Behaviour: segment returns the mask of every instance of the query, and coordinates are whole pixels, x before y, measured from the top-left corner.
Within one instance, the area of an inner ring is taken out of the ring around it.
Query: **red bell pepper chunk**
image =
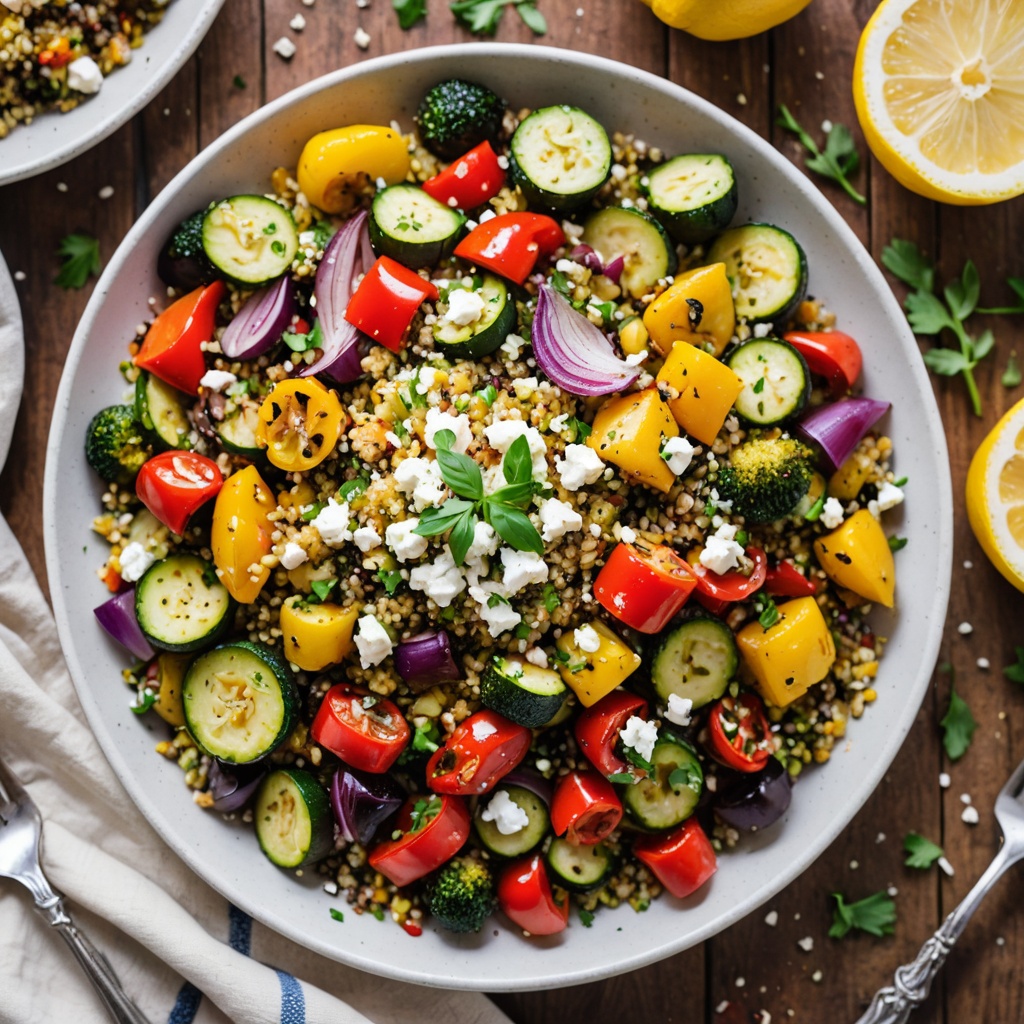
[[[190,517],[205,503],[217,495],[223,484],[223,476],[215,461],[196,453],[185,451],[168,451],[153,456],[143,464],[137,476],[135,484],[137,496],[156,518],[179,536],[183,535]]]
[[[346,320],[373,339],[395,352],[401,349],[403,339],[421,303],[429,298],[435,301],[438,297],[438,289],[413,271],[387,256],[380,256],[366,273],[350,300],[344,315]]]
[[[485,141],[454,161],[445,169],[422,184],[422,189],[439,202],[465,210],[470,210],[485,203],[500,191],[505,182],[505,170],[500,166],[498,158],[489,142]]]
[[[622,804],[612,785],[604,778],[591,771],[572,771],[558,780],[551,802],[550,818],[553,831],[560,836],[564,834],[567,841],[574,845],[595,845],[605,838],[618,826],[623,814]]]
[[[623,690],[614,690],[591,707],[582,712],[575,722],[574,731],[578,745],[584,754],[604,777],[631,771],[630,765],[616,754],[615,748],[619,740],[619,733],[631,716],[647,717],[647,703],[642,698]]]
[[[385,773],[395,762],[407,745],[410,735],[410,729],[400,709],[390,700],[375,697],[344,684],[338,684],[329,688],[309,731],[316,742],[354,768],[373,773]]]
[[[213,339],[217,308],[226,288],[220,280],[201,287],[179,299],[157,316],[149,328],[134,361],[138,367],[152,373],[170,385],[191,395],[198,394],[200,380],[207,370],[201,344]]]
[[[694,570],[677,552],[665,545],[638,547],[621,541],[614,549],[595,580],[593,592],[599,603],[624,624],[642,633],[656,633],[661,631],[683,606],[698,583]]]
[[[675,831],[666,835],[643,836],[635,841],[633,851],[637,858],[647,865],[666,889],[675,897],[684,898],[697,890],[713,875],[717,868],[717,861],[714,849],[700,825],[691,818]]]
[[[565,243],[565,236],[557,221],[545,215],[525,212],[511,212],[494,217],[482,223],[461,240],[454,251],[455,255],[492,271],[522,285],[533,270],[540,256],[548,256]]]
[[[859,345],[852,337],[840,331],[818,332],[796,331],[786,333],[784,337],[804,358],[811,372],[828,379],[834,396],[844,394],[851,389],[859,377],[862,366],[862,355]]]
[[[487,708],[472,715],[459,724],[448,739],[431,757],[427,764],[426,775],[427,784],[434,792],[463,795],[478,795],[484,793],[522,761],[529,749],[532,739],[532,730],[514,723]]]
[[[743,693],[737,699],[727,695],[715,703],[709,712],[708,725],[709,746],[714,757],[725,765],[738,771],[750,773],[760,771],[774,752],[771,730],[762,701],[753,693]]]
[[[498,902],[501,909],[511,921],[532,935],[549,935],[558,933],[565,929],[568,923],[569,901],[565,896],[560,904],[555,900],[540,854],[535,854],[507,864],[499,878],[497,889]]]
[[[798,568],[791,562],[785,560],[772,567],[768,567],[764,584],[765,591],[773,596],[794,597],[811,596],[815,594],[817,590],[816,583],[802,574]]]
[[[462,798],[444,795],[414,795],[407,800],[396,819],[394,832],[398,837],[386,841],[371,849],[368,858],[370,865],[398,886],[404,886],[425,876],[455,855],[469,838],[471,827],[471,814]]]
[[[722,574],[718,574],[697,563],[691,566],[697,578],[696,589],[694,594],[695,600],[713,614],[720,614],[730,603],[747,599],[757,592],[765,582],[767,571],[767,556],[761,548],[749,547],[744,550],[753,563],[750,573],[746,574],[735,570]]]

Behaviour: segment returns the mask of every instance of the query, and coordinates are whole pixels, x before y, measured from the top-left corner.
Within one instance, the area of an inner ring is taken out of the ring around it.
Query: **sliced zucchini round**
[[[141,370],[135,386],[134,399],[135,418],[151,433],[157,447],[168,449],[192,449],[189,437],[192,428],[181,400],[181,392],[154,375]]]
[[[461,212],[440,202],[422,190],[419,186],[410,184],[396,184],[378,191],[372,202],[368,228],[372,246],[377,255],[385,255],[411,268],[432,267],[451,255],[460,237],[466,218]]]
[[[255,287],[277,279],[288,271],[298,249],[298,233],[292,214],[273,200],[257,195],[238,195],[223,200],[213,205],[205,215],[202,226],[202,242],[207,258],[222,274],[242,286]]]
[[[687,154],[670,159],[649,172],[647,186],[648,208],[665,226],[674,239],[687,245],[702,243],[723,231],[735,215],[738,199],[738,191],[732,166],[726,157],[718,154]]]
[[[574,845],[561,838],[555,838],[549,847],[546,856],[546,862],[552,874],[552,879],[557,884],[573,892],[584,893],[594,891],[606,883],[615,870],[617,859],[611,850],[603,842],[592,845]]]
[[[658,281],[675,273],[677,265],[676,250],[661,224],[651,216],[637,209],[624,207],[607,207],[595,213],[586,222],[581,240],[594,249],[606,265],[618,256],[624,257],[624,265],[619,281],[620,287],[633,298],[640,298],[649,293]]]
[[[537,728],[549,722],[557,713],[568,694],[568,690],[559,672],[516,659],[495,655],[482,676],[480,686],[480,697],[483,704],[511,721],[529,728]]]
[[[624,810],[633,820],[645,829],[662,830],[673,828],[690,816],[697,807],[703,787],[703,772],[695,751],[685,742],[669,735],[664,735],[656,742],[651,758],[653,773],[646,778],[627,786],[622,794]]]
[[[266,448],[259,445],[257,439],[260,403],[252,399],[243,399],[238,401],[236,408],[222,420],[214,423],[214,429],[224,450],[230,453],[244,456],[254,460],[265,458]]]
[[[729,367],[743,381],[743,388],[735,403],[736,410],[748,422],[762,426],[772,425],[797,416],[804,409],[810,393],[811,378],[807,365],[802,355],[788,341],[772,338],[750,340],[736,348],[728,360]]]
[[[274,750],[290,733],[297,719],[299,698],[290,670],[280,656],[268,648],[246,641],[237,641],[213,649],[196,657],[186,673],[182,689],[186,728],[201,749],[224,762],[242,764],[254,762]]]
[[[293,868],[319,860],[333,849],[333,821],[327,792],[310,773],[293,767],[272,771],[259,786],[253,813],[256,833],[261,849],[271,862],[280,867]]]
[[[532,206],[541,206],[551,210],[564,211],[578,207],[593,197],[608,178],[612,162],[612,149],[605,129],[592,117],[577,107],[558,105],[535,110],[519,124],[510,143],[510,167],[512,178]]]
[[[695,709],[721,697],[730,682],[735,676],[738,664],[738,651],[732,630],[723,622],[714,618],[704,616],[688,620],[664,634],[660,638],[651,663],[651,681],[661,701],[667,703],[670,693],[691,700]]]
[[[736,316],[750,323],[773,322],[781,330],[804,297],[808,282],[807,260],[802,248],[792,235],[780,228],[767,224],[754,223],[740,226],[727,231],[714,242],[707,255],[707,263],[724,262],[732,288]]]
[[[153,646],[163,650],[186,653],[212,646],[231,624],[234,616],[235,603],[226,587],[218,580],[213,566],[198,556],[187,554],[174,554],[151,565],[137,582],[135,594],[136,617],[143,632]]]
[[[516,308],[504,282],[494,275],[484,274],[482,278],[475,276],[454,281],[445,294],[448,305],[439,315],[433,329],[435,347],[451,360],[478,359],[497,350],[505,341],[508,335],[516,331],[517,323]],[[483,309],[476,320],[463,324],[446,318],[446,313],[451,309],[453,293],[458,291],[471,292],[478,296]]]
[[[550,823],[548,809],[543,800],[529,789],[509,783],[502,783],[496,786],[491,796],[480,798],[474,816],[474,827],[483,846],[495,855],[511,858],[526,854],[537,846],[549,831]],[[510,834],[504,834],[499,830],[496,822],[482,819],[483,811],[499,792],[504,792],[526,815],[529,821],[522,828]]]

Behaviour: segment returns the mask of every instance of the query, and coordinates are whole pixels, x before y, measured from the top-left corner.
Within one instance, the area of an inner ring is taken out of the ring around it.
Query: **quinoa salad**
[[[860,393],[861,350],[821,302],[807,295],[808,257],[784,225],[734,223],[739,185],[726,154],[665,153],[567,104],[517,111],[483,85],[448,79],[424,95],[413,132],[391,125],[346,125],[311,137],[295,165],[274,170],[266,193],[213,197],[169,236],[157,269],[168,290],[163,310],[125,342],[126,403],[99,410],[87,430],[86,457],[106,486],[94,528],[111,546],[98,574],[112,594],[95,609],[98,623],[136,659],[124,673],[138,715],[158,715],[170,729],[156,752],[177,763],[198,807],[252,829],[263,853],[284,871],[320,876],[327,894],[417,935],[428,919],[453,932],[477,932],[493,912],[530,935],[553,934],[625,902],[640,912],[665,893],[681,900],[711,882],[721,857],[753,831],[780,826],[802,772],[827,760],[871,701],[885,642],[866,622],[872,606],[894,607],[894,554],[905,543],[882,526],[905,496],[880,421],[890,406]]]

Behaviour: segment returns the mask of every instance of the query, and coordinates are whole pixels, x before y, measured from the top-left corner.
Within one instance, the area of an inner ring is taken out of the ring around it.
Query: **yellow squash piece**
[[[358,607],[344,607],[329,603],[308,604],[299,594],[285,600],[281,606],[280,619],[285,657],[301,669],[315,672],[341,662],[353,648],[353,631],[359,615]]]
[[[587,443],[605,460],[614,463],[628,476],[640,482],[665,492],[671,488],[676,478],[661,455],[662,447],[666,439],[678,436],[679,432],[675,419],[654,388],[613,398],[604,403],[596,414]]]
[[[743,38],[759,34],[793,17],[809,4],[812,0],[643,0],[661,21],[670,26],[681,29],[701,39],[719,41]]]
[[[211,547],[218,577],[238,603],[249,604],[255,600],[270,574],[270,569],[261,563],[263,556],[270,553],[272,545],[271,537],[274,527],[267,516],[276,506],[273,494],[254,466],[250,465],[229,477],[217,495],[211,529]]]
[[[844,502],[851,501],[856,498],[863,486],[867,483],[874,468],[874,462],[858,447],[835,472],[829,480],[827,490],[828,494]]]
[[[779,620],[766,630],[756,619],[742,628],[736,636],[737,645],[746,666],[754,677],[759,691],[764,698],[776,706],[784,707],[800,697],[812,686],[824,679],[835,660],[836,654],[833,638],[821,611],[813,597],[807,596],[778,605]]]
[[[335,448],[345,420],[345,413],[336,392],[327,388],[314,377],[304,379],[290,378],[276,384],[259,408],[256,438],[261,447],[266,447],[267,458],[274,466],[287,472],[306,471],[320,464]]]
[[[879,603],[891,609],[894,603],[895,571],[893,555],[886,536],[879,522],[866,510],[859,510],[851,516],[837,529],[814,542],[814,549],[822,569],[839,586],[852,591],[868,601]]]
[[[668,353],[674,342],[682,340],[700,347],[711,345],[716,356],[722,353],[735,332],[735,312],[731,289],[724,262],[699,267],[676,276],[673,284],[654,300],[643,314],[643,321],[654,347],[662,354]]]
[[[318,133],[307,142],[300,157],[297,169],[298,185],[312,205],[328,213],[348,213],[354,208],[367,185],[381,178],[389,185],[403,181],[409,171],[410,161],[406,143],[400,133],[387,126],[358,124]]]
[[[153,710],[168,724],[175,727],[183,727],[185,722],[182,698],[182,684],[185,672],[194,655],[190,654],[174,654],[162,651],[157,658],[157,680],[159,688]]]
[[[640,666],[641,658],[610,629],[602,621],[594,620],[590,624],[600,639],[600,645],[595,652],[584,651],[576,643],[573,630],[565,631],[555,643],[558,649],[567,660],[559,662],[559,670],[565,682],[575,693],[583,706],[590,707],[618,686]]]
[[[683,430],[708,446],[713,443],[743,387],[743,382],[731,369],[715,357],[685,341],[678,341],[674,345],[657,377],[658,382],[678,393],[678,397],[668,399],[668,407]]]

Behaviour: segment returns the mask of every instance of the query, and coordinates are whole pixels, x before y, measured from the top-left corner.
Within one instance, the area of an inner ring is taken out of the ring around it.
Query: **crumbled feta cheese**
[[[548,655],[540,648],[535,647],[529,649],[524,656],[529,663],[541,668],[547,668],[549,663]]]
[[[682,697],[675,693],[670,693],[668,699],[668,705],[664,715],[665,719],[683,728],[690,724],[693,705],[692,699]]]
[[[440,469],[436,461],[417,457],[407,458],[400,463],[394,473],[395,482],[400,491],[411,496],[416,511],[421,512],[424,508],[438,505],[444,500],[446,489]]]
[[[658,737],[657,727],[655,723],[633,715],[627,721],[625,726],[619,732],[619,736],[624,746],[632,748],[645,760],[649,761],[653,753],[654,746]]]
[[[427,410],[424,439],[429,448],[436,449],[435,439],[437,433],[441,430],[449,430],[456,436],[451,450],[457,453],[464,454],[473,439],[473,435],[469,418],[466,414],[454,415],[433,407]]]
[[[82,56],[71,62],[67,67],[67,84],[70,89],[86,94],[94,94],[99,91],[103,83],[103,75],[98,65],[92,57]]]
[[[885,482],[878,490],[876,500],[879,511],[886,511],[900,504],[904,501],[904,492],[893,484],[889,482]]]
[[[948,773],[942,772],[939,776],[939,783],[940,787],[944,789],[948,788],[951,784],[951,779]]]
[[[814,947],[814,940],[812,936],[807,936],[797,941],[797,944],[802,951],[810,953]]]
[[[620,528],[620,537],[621,541],[627,544],[634,544],[637,538],[636,532],[632,528],[625,526]]]
[[[355,530],[353,534],[353,540],[356,545],[363,553],[367,553],[380,545],[382,539],[373,526],[364,526]]]
[[[349,529],[350,515],[349,504],[345,502],[339,504],[334,498],[330,498],[327,504],[312,521],[312,525],[316,528],[325,544],[329,546],[336,547],[352,539],[352,534]]]
[[[404,562],[420,558],[426,551],[429,543],[428,538],[418,535],[413,532],[419,524],[419,519],[415,516],[402,521],[392,523],[386,528],[385,535],[386,544],[392,551],[399,562]]]
[[[568,428],[569,413],[564,413],[552,418],[548,424],[548,428],[551,432],[558,433]]]
[[[520,350],[526,343],[522,337],[514,334],[509,334],[501,346],[501,351],[508,360],[516,362],[519,358]]]
[[[364,615],[358,621],[358,627],[354,638],[359,654],[362,668],[367,669],[380,664],[391,652],[393,648],[393,643],[390,635],[380,622],[372,615]]]
[[[600,649],[601,643],[601,637],[591,624],[587,624],[574,630],[574,642],[579,649],[587,653],[595,653]]]
[[[544,440],[539,431],[520,420],[500,420],[485,427],[484,433],[489,445],[498,451],[504,454],[521,435],[526,437],[532,460],[533,475],[535,479],[547,477],[547,448]]]
[[[409,582],[410,589],[423,592],[442,608],[448,607],[457,595],[466,588],[466,581],[463,572],[455,563],[450,550],[446,548],[432,563],[416,567],[411,571]]]
[[[514,595],[530,584],[542,584],[548,580],[549,568],[540,555],[533,552],[521,552],[508,547],[502,547],[500,555],[504,570],[502,584],[508,596]]]
[[[213,392],[219,392],[236,383],[237,379],[236,375],[227,371],[212,369],[206,371],[199,381],[200,386],[205,388]]]
[[[145,549],[141,543],[133,541],[124,547],[119,557],[120,567],[120,575],[123,580],[130,583],[137,581],[156,560],[154,555]]]
[[[963,793],[960,797],[960,801],[965,805],[971,805],[972,801],[971,795],[967,793]]]
[[[479,321],[486,307],[486,303],[479,292],[464,289],[452,288],[448,294],[448,309],[439,319],[439,323],[452,323],[461,327],[468,326]]]
[[[648,350],[644,349],[641,352],[627,355],[625,359],[626,364],[632,366],[637,366],[643,363],[647,359],[649,354]]]
[[[990,668],[990,663],[989,659],[983,657],[979,657],[976,661],[977,667],[982,670],[986,670]]]
[[[307,552],[298,544],[292,541],[286,543],[285,548],[280,558],[280,563],[282,567],[289,571],[294,569],[307,560]]]
[[[503,597],[499,592],[500,586],[493,583],[487,583],[479,586],[475,585],[469,587],[469,595],[478,605],[478,614],[485,624],[491,637],[495,639],[503,633],[514,628],[522,621],[522,617],[505,599],[493,600],[494,596]]]
[[[589,527],[589,531],[591,535],[597,538],[601,537],[603,531],[601,527],[598,523],[591,523]]]
[[[533,376],[522,378],[517,378],[512,381],[512,385],[517,397],[523,401],[529,398],[531,394],[537,390],[539,386],[538,378]]]
[[[498,790],[483,809],[481,813],[481,820],[494,823],[499,833],[503,835],[511,835],[520,831],[529,824],[529,818],[525,811],[516,803],[506,790]]]
[[[97,193],[98,198],[102,200],[107,200],[113,197],[115,190],[113,186],[107,185],[100,188]]]
[[[673,474],[679,476],[686,472],[690,465],[694,452],[694,448],[690,441],[683,437],[674,437],[667,440],[661,452],[662,457]]]
[[[290,60],[294,55],[296,51],[296,47],[294,43],[286,37],[280,37],[273,45],[272,50],[284,60]]]
[[[969,635],[973,632],[973,627],[970,623],[965,621],[960,623],[957,628],[959,634],[964,636]]]
[[[556,455],[555,460],[556,469],[563,487],[570,491],[575,491],[598,480],[606,468],[598,453],[588,446],[580,444],[570,444],[565,447],[564,459]]]
[[[299,32],[303,31],[306,26],[306,18],[300,13],[296,13],[290,21],[289,26],[295,31]]]
[[[954,874],[954,868],[945,856],[941,856],[937,862],[940,868],[948,877],[952,877]]]
[[[465,560],[467,564],[479,564],[484,558],[488,558],[496,553],[500,544],[500,540],[494,528],[486,522],[480,520],[475,523],[473,540],[467,552]]]
[[[771,910],[766,915],[764,919],[765,924],[770,927],[774,927],[777,925],[779,916],[777,911]]]
[[[773,325],[769,323],[760,323],[753,326],[753,336],[759,339],[767,337],[772,333]]]
[[[569,532],[574,532],[582,529],[583,523],[582,516],[568,503],[555,498],[549,498],[542,502],[539,511],[539,517],[542,528],[541,534],[544,542],[549,543],[559,539]]]
[[[721,575],[737,567],[739,563],[739,559],[744,553],[743,547],[735,541],[737,527],[727,524],[722,524],[715,533],[707,538],[706,544],[700,556],[700,564],[711,571]]]
[[[976,825],[979,821],[979,812],[974,806],[966,806],[962,812],[961,818],[964,823],[971,825]]]
[[[820,515],[820,521],[828,530],[833,530],[839,527],[844,521],[844,511],[842,503],[836,497],[828,497],[824,503]]]
[[[370,44],[371,38],[368,32],[366,32],[360,25],[356,30],[353,36],[355,44],[361,49],[366,50]]]
[[[401,438],[393,431],[388,430],[385,434],[385,437],[389,444],[396,449],[402,448],[403,444]]]

